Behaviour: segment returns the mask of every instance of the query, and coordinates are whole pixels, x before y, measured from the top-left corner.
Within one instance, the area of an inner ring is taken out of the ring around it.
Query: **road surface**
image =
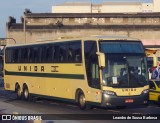
[[[152,114],[154,115],[159,114],[160,116],[160,108],[159,106],[153,103],[149,103],[151,104],[147,107],[143,106],[132,107],[128,107],[124,109],[117,109],[116,107],[104,108],[99,108],[97,107],[91,110],[80,110],[78,106],[77,105],[65,102],[61,102],[53,100],[40,99],[32,102],[28,102],[21,100],[17,100],[15,94],[11,92],[5,91],[4,92],[3,85],[3,79],[0,79],[0,114],[34,114],[32,115],[38,114],[42,115],[43,114],[47,114],[44,116],[52,117],[56,117],[54,120],[54,118],[51,120],[50,118],[48,121],[44,121],[42,122],[51,123],[59,123],[63,122],[68,123],[75,123],[73,122],[82,123],[104,123],[108,122],[115,123],[120,122],[124,123],[133,122],[135,123],[135,120],[89,120],[96,117],[105,116],[113,115],[113,116],[118,114],[123,116],[124,114],[133,116],[137,114],[147,115],[148,114]],[[150,123],[156,123],[160,122],[160,121],[156,120],[136,120],[136,122],[143,123],[141,122]],[[68,116],[72,116],[72,118],[70,119],[66,119],[69,117],[64,118],[64,114],[68,114]],[[79,117],[83,117],[82,119]],[[59,119],[64,119],[62,120]]]

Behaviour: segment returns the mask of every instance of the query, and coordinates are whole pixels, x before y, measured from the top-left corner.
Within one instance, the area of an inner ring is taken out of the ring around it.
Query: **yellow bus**
[[[159,73],[159,65],[158,56],[157,58],[156,54],[158,50],[154,48],[155,49],[151,49],[147,48],[145,50],[147,58],[147,64],[149,76],[149,79],[155,79],[159,80],[160,79],[159,76],[160,76]]]
[[[45,42],[41,42],[33,44],[28,44],[11,46],[7,46],[5,50],[4,71],[4,86],[5,90],[14,91],[17,93],[17,98],[22,98],[26,100],[30,100],[34,96],[51,98],[66,101],[72,101],[77,103],[81,109],[89,108],[91,106],[100,106],[104,107],[113,106],[125,106],[135,104],[139,105],[142,104],[147,104],[149,95],[148,75],[145,51],[141,41],[131,38],[124,37],[100,36],[90,36],[92,37],[76,38],[68,38]]]

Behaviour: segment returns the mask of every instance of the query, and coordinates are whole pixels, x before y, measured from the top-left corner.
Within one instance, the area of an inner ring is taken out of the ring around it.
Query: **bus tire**
[[[23,88],[23,99],[26,101],[32,101],[32,97],[30,93],[29,92],[28,87],[25,85]]]
[[[78,96],[78,102],[79,108],[83,110],[86,109],[86,101],[85,96],[83,92],[80,92]]]
[[[21,89],[19,84],[16,84],[15,88],[16,96],[17,99],[21,99],[22,95],[21,93]]]

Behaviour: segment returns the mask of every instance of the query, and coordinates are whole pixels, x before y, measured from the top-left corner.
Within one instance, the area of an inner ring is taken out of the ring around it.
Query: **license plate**
[[[133,103],[135,101],[132,99],[127,99],[126,98],[125,103]]]

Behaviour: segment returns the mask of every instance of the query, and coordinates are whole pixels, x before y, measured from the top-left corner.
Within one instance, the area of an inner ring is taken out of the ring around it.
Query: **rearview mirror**
[[[100,52],[96,52],[97,56],[98,54],[99,66],[103,68],[105,67],[105,54]]]

